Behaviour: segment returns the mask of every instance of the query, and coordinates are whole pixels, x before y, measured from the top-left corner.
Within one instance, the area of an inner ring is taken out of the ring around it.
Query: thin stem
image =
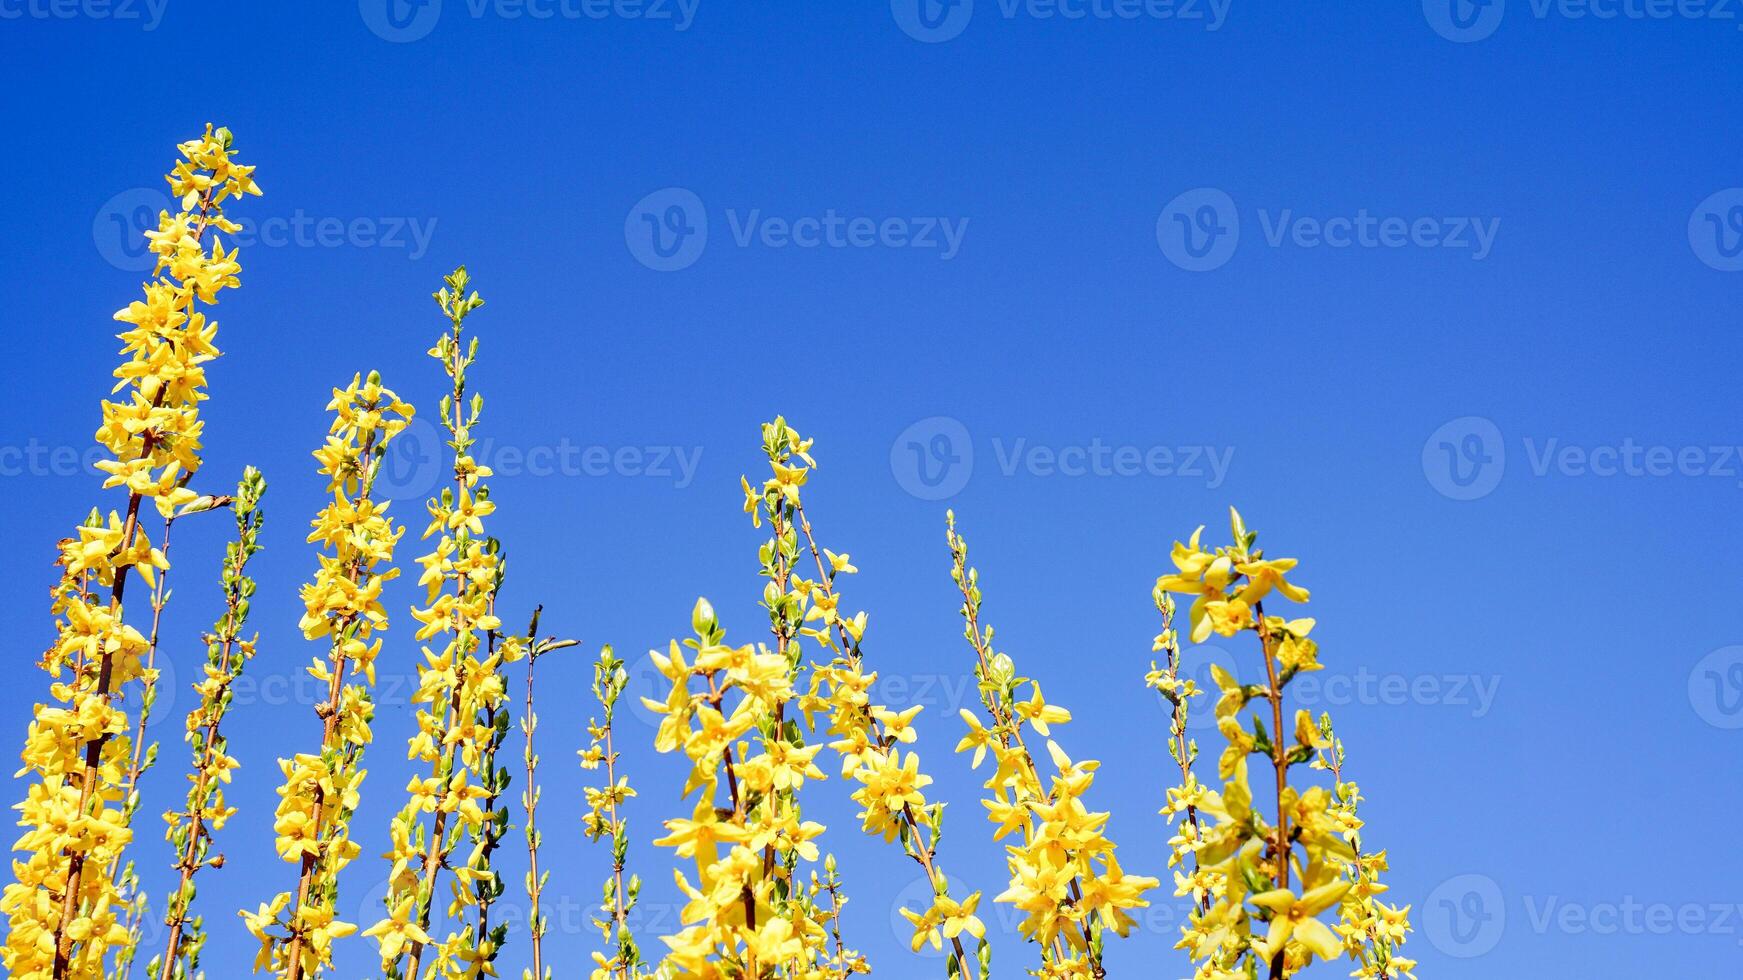
[[[1265,625],[1262,602],[1255,603],[1255,610],[1268,678],[1267,697],[1271,705],[1273,726],[1272,763],[1275,771],[1278,823],[1275,836],[1275,845],[1277,865],[1276,878],[1279,888],[1287,888],[1290,884],[1288,815],[1284,808],[1284,799],[1287,787],[1287,767],[1286,748],[1283,737],[1282,692],[1269,630]]]
[[[608,712],[605,729],[605,756],[608,791],[608,810],[614,833],[613,852],[613,877],[614,919],[618,929],[617,941],[621,944],[622,937],[628,928],[628,910],[624,897],[624,860],[617,852],[615,837],[620,825],[620,816],[616,790],[615,762],[617,757],[613,745],[613,722]],[[630,979],[630,965],[619,949],[618,975],[625,980]],[[754,902],[751,909],[754,922]]]
[[[191,808],[189,814],[190,828],[187,843],[177,865],[180,877],[170,911],[168,940],[160,973],[160,980],[172,980],[175,963],[181,952],[183,930],[187,919],[191,896],[189,892],[193,876],[203,863],[198,857],[201,843],[211,835],[205,824],[203,803]],[[228,671],[239,635],[238,611],[241,599],[239,585],[226,596],[227,604],[220,662],[226,665],[226,676],[210,700],[213,705],[221,704],[234,678]],[[191,799],[203,801],[209,784],[211,766],[217,753],[218,736],[221,717],[215,709],[210,714],[205,730],[201,762]],[[246,558],[245,541],[238,544],[230,570],[230,580],[239,584]]]
[[[534,708],[535,680],[535,666],[539,655],[537,637],[541,607],[534,612],[528,636],[525,708],[525,762],[526,784],[524,795],[529,862],[528,889],[531,921],[530,929],[533,980],[544,980],[545,975],[542,960],[542,942],[544,925],[541,914],[541,892],[536,815],[539,800],[536,773],[537,765],[534,740],[537,724]]]

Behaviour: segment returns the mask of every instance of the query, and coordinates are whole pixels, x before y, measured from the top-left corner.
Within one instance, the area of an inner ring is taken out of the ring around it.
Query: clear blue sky
[[[779,411],[818,442],[813,511],[823,541],[861,566],[846,602],[872,612],[868,647],[897,705],[923,699],[922,754],[952,812],[945,864],[991,897],[1003,878],[965,761],[949,756],[966,669],[943,541],[943,508],[954,505],[972,542],[1002,645],[1078,716],[1063,744],[1106,763],[1097,789],[1130,870],[1162,872],[1163,716],[1141,685],[1155,623],[1148,592],[1173,540],[1239,506],[1274,553],[1300,556],[1329,669],[1312,705],[1333,710],[1369,801],[1367,842],[1391,850],[1393,897],[1414,903],[1423,977],[1719,975],[1743,962],[1736,815],[1743,806],[1743,630],[1736,615],[1743,471],[1736,424],[1743,220],[1739,10],[1651,18],[1662,6],[1503,4],[1069,3],[1083,18],[992,0],[944,12],[882,3],[724,2],[612,7],[447,0],[440,11],[360,5],[0,1],[0,88],[12,146],[0,195],[9,345],[0,462],[13,560],[0,565],[15,676],[0,709],[15,740],[47,682],[27,667],[48,639],[51,546],[92,504],[117,505],[66,457],[89,447],[117,347],[109,314],[137,294],[126,229],[181,141],[209,119],[231,127],[267,194],[235,210],[255,226],[242,287],[225,298],[201,488],[220,492],[250,463],[271,479],[253,687],[231,717],[240,815],[219,839],[229,865],[201,878],[209,976],[243,976],[253,952],[234,913],[291,884],[269,834],[277,756],[310,747],[319,730],[298,671],[317,651],[296,634],[297,586],[315,566],[301,533],[322,499],[311,461],[329,387],[371,367],[429,412],[440,389],[431,289],[463,261],[490,303],[476,318],[501,536],[513,558],[505,600],[511,623],[542,601],[551,628],[635,656],[684,630],[693,598],[710,595],[738,638],[759,635],[753,532],[739,511],[738,474],[758,472],[757,423]],[[577,839],[586,655],[544,669],[545,820],[559,975],[576,976],[595,941],[576,908],[595,899],[606,854]],[[403,799],[412,591],[396,584],[375,746],[341,906],[374,916],[389,815]],[[914,876],[856,829],[841,785],[807,789],[850,884],[849,934],[890,977],[933,974],[904,962],[890,909]],[[223,520],[205,520],[178,539],[166,656],[188,666],[215,611]],[[675,896],[651,839],[680,778],[626,715],[649,919]],[[161,907],[169,859],[156,814],[181,793],[180,695],[155,730],[165,741],[133,847]],[[1186,976],[1171,904],[1108,957],[1116,976]],[[1004,918],[996,944],[1000,978],[1030,961]],[[416,498],[430,471],[402,456],[397,489]],[[366,975],[372,944],[348,944],[338,976]],[[505,848],[509,905],[519,906],[518,837]]]

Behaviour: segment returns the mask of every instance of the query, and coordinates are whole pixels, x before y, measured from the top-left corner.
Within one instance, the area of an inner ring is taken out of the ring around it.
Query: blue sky
[[[270,848],[275,759],[316,739],[295,590],[315,565],[301,533],[322,500],[312,461],[329,388],[371,368],[428,412],[442,385],[424,353],[442,325],[427,295],[462,261],[490,303],[475,322],[501,536],[510,554],[509,621],[543,602],[550,628],[637,658],[685,629],[692,600],[708,594],[738,638],[757,635],[755,533],[739,512],[738,474],[758,472],[757,423],[780,411],[818,443],[811,507],[821,541],[861,566],[845,601],[872,613],[868,647],[894,704],[923,703],[921,753],[953,815],[943,857],[952,874],[993,895],[1003,876],[965,761],[950,757],[969,658],[956,624],[942,514],[954,506],[971,541],[1001,645],[1078,716],[1061,743],[1106,765],[1096,787],[1129,870],[1162,872],[1163,715],[1141,686],[1155,624],[1148,592],[1173,540],[1239,506],[1273,553],[1300,556],[1328,669],[1309,706],[1333,711],[1368,800],[1367,842],[1390,850],[1394,898],[1414,903],[1422,976],[1707,974],[1743,962],[1735,816],[1743,802],[1743,631],[1738,624],[1737,302],[1743,291],[1743,154],[1737,5],[1629,1],[1309,5],[1264,1],[912,4],[450,0],[433,7],[0,0],[0,76],[12,142],[0,204],[11,327],[0,473],[15,560],[0,566],[4,628],[21,669],[47,641],[51,546],[91,505],[119,506],[81,466],[116,356],[110,313],[137,293],[131,222],[153,202],[174,147],[208,120],[230,126],[267,195],[242,206],[244,286],[224,299],[201,487],[221,491],[250,463],[272,482],[256,612],[262,651],[231,722],[240,815],[219,839],[228,866],[202,876],[209,976],[243,976],[253,953],[234,914],[293,882]],[[586,655],[542,667],[545,823],[558,973],[575,975],[595,941],[578,909],[595,898],[606,856],[577,835]],[[355,864],[340,905],[373,916],[390,816],[407,777],[410,581],[397,584]],[[931,975],[906,963],[891,908],[914,878],[857,830],[840,784],[808,790],[849,883],[849,935],[889,976]],[[216,607],[222,519],[179,528],[166,653],[188,681]],[[678,773],[626,715],[650,944],[675,893],[649,838],[673,814]],[[156,816],[179,793],[181,693],[153,731],[165,741],[133,847],[160,906],[170,863]],[[1168,903],[1108,957],[1114,975],[1187,976]],[[394,489],[413,516],[434,472],[428,430],[396,459]],[[0,700],[15,737],[47,682],[25,670]],[[994,915],[1001,978],[1031,958]],[[354,941],[337,975],[367,975],[371,945]],[[1248,659],[1238,646],[1188,657]],[[508,846],[509,905],[521,874]]]

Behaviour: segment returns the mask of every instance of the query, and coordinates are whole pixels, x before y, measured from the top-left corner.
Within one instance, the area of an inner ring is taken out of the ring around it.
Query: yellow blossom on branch
[[[274,826],[278,856],[299,868],[295,888],[242,915],[259,948],[254,966],[289,980],[312,976],[332,962],[332,941],[354,933],[356,925],[336,918],[339,874],[361,851],[349,833],[365,774],[360,762],[372,736],[374,670],[388,618],[381,600],[384,584],[399,575],[392,554],[404,531],[387,513],[387,503],[375,500],[374,485],[391,441],[407,428],[414,411],[372,373],[334,391],[328,409],[335,414],[326,442],[314,455],[332,498],[314,519],[307,541],[321,547],[315,578],[301,589],[305,612],[299,624],[306,640],[327,640],[327,657],[314,659],[307,671],[328,693],[315,710],[322,727],[318,750],[278,761],[283,776]]]
[[[15,844],[14,879],[0,896],[9,931],[0,958],[11,978],[100,976],[110,947],[127,943],[129,930],[116,916],[130,906],[114,876],[131,835],[126,812],[131,751],[127,713],[118,702],[145,677],[148,641],[123,619],[126,584],[134,571],[149,589],[168,562],[140,528],[140,507],[148,501],[164,518],[200,498],[185,484],[199,468],[206,365],[219,355],[213,344],[218,326],[201,307],[215,303],[219,291],[239,285],[240,265],[218,236],[240,230],[222,211],[228,198],[260,193],[249,168],[233,161],[231,133],[208,126],[202,135],[177,146],[182,158],[166,177],[181,207],[178,213],[161,212],[157,230],[146,235],[157,265],[141,299],[116,313],[125,361],[114,372],[119,400],[103,402],[97,440],[110,456],[97,465],[108,476],[103,486],[127,490],[126,510],[80,529],[77,547],[65,551],[67,575],[83,584],[59,603],[59,639],[42,663],[52,678],[53,705],[37,705],[27,738],[20,775],[32,775],[18,810],[24,832]]]
[[[365,931],[378,942],[383,973],[390,978],[436,976],[489,970],[506,934],[506,925],[490,921],[490,908],[504,888],[491,866],[491,857],[507,828],[507,808],[498,805],[509,776],[493,762],[509,727],[503,666],[526,656],[527,639],[502,635],[495,607],[505,567],[498,542],[483,535],[483,520],[496,510],[484,481],[493,472],[473,459],[474,429],[483,411],[483,397],[467,391],[467,372],[477,358],[478,340],[463,340],[465,318],[484,305],[463,266],[447,276],[434,297],[449,326],[428,353],[442,365],[451,385],[438,410],[453,455],[453,483],[427,502],[429,522],[422,536],[435,539],[434,550],[419,559],[425,604],[412,610],[419,642],[440,639],[439,648],[423,647],[414,700],[418,730],[408,741],[408,757],[428,767],[429,776],[411,781],[409,799],[391,824],[387,916]],[[445,870],[452,876],[445,932],[432,925],[438,879]],[[473,846],[460,853],[463,834]],[[464,852],[464,863],[451,859]]]
[[[1155,597],[1165,623],[1155,649],[1167,653],[1167,668],[1154,668],[1147,681],[1173,704],[1170,749],[1181,769],[1182,783],[1169,791],[1163,814],[1179,824],[1170,845],[1177,895],[1191,896],[1195,904],[1177,947],[1189,951],[1200,978],[1267,976],[1273,980],[1295,976],[1312,964],[1347,957],[1357,964],[1353,976],[1375,980],[1411,977],[1415,963],[1395,952],[1408,930],[1407,911],[1379,904],[1384,854],[1362,854],[1357,838],[1356,787],[1342,780],[1343,746],[1333,736],[1329,714],[1317,721],[1300,709],[1286,728],[1285,692],[1295,677],[1321,668],[1312,618],[1287,619],[1265,614],[1267,598],[1307,603],[1310,593],[1288,578],[1299,564],[1294,558],[1268,558],[1256,545],[1257,537],[1231,507],[1231,544],[1211,551],[1201,544],[1203,528],[1172,549],[1174,571],[1157,579]],[[1185,718],[1197,686],[1179,678],[1181,652],[1172,627],[1173,602],[1168,593],[1192,595],[1191,636],[1198,643],[1212,635],[1257,634],[1264,684],[1245,684],[1217,665],[1211,671],[1220,693],[1213,711],[1225,746],[1217,761],[1221,792],[1198,783],[1192,768],[1198,746],[1185,736]],[[1254,755],[1270,766],[1275,791],[1269,821],[1247,778]],[[1304,785],[1290,775],[1303,766],[1333,772],[1333,785]],[[1249,705],[1262,710],[1243,720]],[[1324,920],[1335,909],[1336,925]]]

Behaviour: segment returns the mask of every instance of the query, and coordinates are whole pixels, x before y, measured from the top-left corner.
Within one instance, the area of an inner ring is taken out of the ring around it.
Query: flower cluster
[[[862,969],[856,953],[829,944],[838,907],[816,877],[808,887],[798,867],[818,861],[823,825],[802,819],[797,796],[805,783],[826,778],[813,761],[821,746],[805,746],[798,723],[786,715],[798,666],[797,647],[788,633],[774,652],[765,645],[730,646],[709,602],[699,599],[691,616],[695,636],[682,642],[694,655],[687,660],[677,640],[670,643],[668,655],[652,654],[654,664],[673,686],[665,702],[643,698],[646,707],[663,715],[654,743],[661,753],[682,751],[693,765],[683,794],[699,793],[691,817],[665,821],[666,836],[653,842],[697,863],[694,885],[681,869],[674,872],[677,886],[688,899],[680,914],[682,932],[662,937],[671,950],[660,968],[674,977],[702,980],[785,978],[821,980]],[[594,975],[597,980],[614,977],[609,960]],[[621,802],[618,782],[604,790],[612,801]],[[589,832],[607,829],[595,822]]]
[[[193,757],[185,810],[165,812],[166,836],[176,855],[177,887],[168,899],[166,915],[169,936],[163,954],[150,962],[147,973],[162,980],[178,980],[198,976],[199,956],[206,940],[202,917],[191,914],[195,875],[202,867],[221,867],[223,855],[209,856],[214,836],[237,811],[227,804],[223,789],[240,763],[228,754],[228,743],[220,728],[233,700],[233,686],[254,654],[258,637],[246,640],[241,633],[248,619],[257,583],[245,573],[249,562],[260,549],[259,536],[265,518],[259,506],[267,484],[257,469],[247,467],[233,499],[237,538],[227,545],[220,575],[226,610],[206,639],[207,660],[201,680],[193,686],[199,700],[186,717],[186,735]]]
[[[976,655],[975,675],[986,722],[965,708],[960,713],[969,730],[957,747],[958,752],[972,751],[975,769],[990,755],[996,765],[985,786],[991,795],[984,801],[997,841],[1016,834],[1020,840],[1006,846],[1010,885],[995,901],[1009,904],[1024,915],[1018,930],[1041,948],[1041,963],[1036,975],[1047,980],[1088,980],[1105,976],[1103,953],[1106,929],[1124,938],[1135,922],[1127,912],[1150,905],[1143,894],[1159,885],[1158,879],[1125,874],[1105,833],[1110,813],[1090,811],[1083,802],[1099,764],[1092,761],[1073,762],[1051,737],[1051,727],[1071,721],[1068,710],[1045,701],[1039,682],[1018,675],[1012,658],[993,649],[993,627],[980,624],[982,597],[977,570],[967,565],[967,544],[947,514],[947,540],[952,558],[951,576],[963,598],[964,635]],[[1054,770],[1047,783],[1025,741],[1025,727],[1047,740],[1046,748]]]
[[[803,504],[802,491],[817,464],[811,455],[812,442],[779,417],[762,427],[762,448],[772,475],[756,487],[743,477],[744,508],[758,528],[766,518],[771,532],[759,551],[760,573],[766,579],[763,604],[770,614],[771,628],[797,663],[797,638],[808,638],[833,655],[829,662],[811,665],[805,693],[797,703],[808,730],[815,730],[817,715],[823,715],[830,748],[841,759],[841,776],[859,785],[851,797],[861,808],[858,815],[865,833],[896,843],[921,870],[934,890],[934,905],[922,912],[902,910],[915,924],[913,948],[917,951],[929,941],[939,950],[949,940],[948,974],[965,978],[990,970],[990,948],[982,940],[974,963],[959,936],[965,930],[978,939],[985,933],[971,913],[976,896],[965,901],[971,914],[946,922],[939,910],[960,908],[949,896],[949,882],[937,860],[937,843],[942,831],[943,804],[929,802],[923,790],[933,782],[922,770],[914,744],[918,737],[913,725],[919,706],[898,713],[870,699],[878,674],[865,670],[862,642],[869,624],[866,611],[848,614],[842,608],[838,577],[858,572],[849,555],[819,548]],[[816,578],[799,570],[807,551]],[[835,875],[831,871],[822,883],[834,899],[836,891],[826,888]]]
[[[1292,977],[1313,963],[1347,955],[1359,962],[1358,977],[1406,976],[1413,963],[1390,952],[1408,928],[1402,911],[1370,905],[1384,855],[1361,855],[1355,844],[1354,787],[1292,784],[1290,772],[1332,749],[1329,717],[1317,725],[1305,709],[1295,712],[1291,729],[1284,729],[1286,688],[1301,673],[1320,669],[1313,619],[1266,616],[1263,601],[1273,594],[1298,604],[1308,602],[1309,592],[1287,579],[1297,560],[1266,558],[1238,513],[1231,509],[1232,544],[1209,552],[1201,546],[1202,526],[1187,543],[1175,543],[1172,558],[1176,571],[1157,580],[1158,604],[1165,626],[1155,645],[1168,656],[1168,668],[1151,671],[1150,682],[1175,704],[1174,741],[1184,783],[1169,790],[1164,814],[1179,822],[1171,844],[1177,895],[1190,895],[1196,904],[1179,945],[1197,961],[1196,980],[1221,980],[1265,974],[1272,978]],[[1221,667],[1211,667],[1219,694],[1213,711],[1226,747],[1218,759],[1219,791],[1198,782],[1191,769],[1196,750],[1183,735],[1186,706],[1200,693],[1192,682],[1179,679],[1179,645],[1172,626],[1173,601],[1160,593],[1192,594],[1188,633],[1195,644],[1215,635],[1257,634],[1266,682],[1246,684]],[[1270,764],[1275,784],[1274,822],[1261,813],[1248,780],[1248,759],[1256,754]],[[1268,722],[1255,711],[1248,729],[1240,718],[1250,703],[1267,710]],[[1320,916],[1338,909],[1339,926],[1328,925]],[[1342,765],[1339,750],[1320,768]]]
[[[520,637],[501,637],[495,603],[505,569],[497,543],[484,535],[483,519],[495,511],[488,488],[480,482],[492,472],[472,458],[473,430],[484,408],[481,395],[466,396],[466,373],[477,357],[477,339],[462,343],[464,319],[483,304],[463,267],[448,276],[435,298],[450,327],[428,353],[442,364],[452,386],[440,403],[441,420],[454,453],[453,484],[427,503],[430,520],[423,538],[436,538],[435,550],[420,558],[426,605],[413,609],[419,643],[443,637],[439,651],[424,646],[415,701],[418,731],[409,739],[408,757],[429,766],[429,776],[414,777],[407,786],[410,798],[392,822],[387,916],[366,931],[378,941],[383,972],[389,977],[471,976],[490,971],[504,931],[489,924],[489,905],[503,890],[488,862],[506,827],[506,809],[497,805],[509,777],[493,761],[508,726],[503,665],[520,660],[527,646]],[[430,936],[432,908],[438,877],[445,869],[454,875],[447,915],[454,927],[439,942]],[[464,837],[473,844],[463,864],[450,861]],[[434,948],[431,963],[423,963],[425,951]]]
[[[34,776],[18,808],[24,832],[13,847],[26,857],[13,862],[15,879],[0,896],[10,926],[0,958],[11,977],[101,976],[107,950],[126,942],[129,932],[116,916],[130,907],[115,877],[132,834],[126,823],[126,776],[132,767],[128,717],[119,700],[145,675],[148,641],[123,619],[125,586],[134,569],[149,589],[169,563],[140,528],[140,505],[149,500],[163,517],[200,499],[186,484],[199,467],[206,364],[216,358],[216,325],[201,308],[238,283],[240,266],[215,235],[208,249],[207,231],[234,233],[239,227],[224,217],[222,205],[232,197],[260,193],[249,168],[233,161],[231,133],[208,126],[203,135],[178,146],[182,158],[165,178],[181,205],[177,214],[161,213],[157,230],[145,233],[157,265],[142,298],[114,315],[129,326],[120,335],[126,360],[114,373],[123,399],[104,402],[97,440],[112,457],[97,464],[108,476],[103,486],[128,490],[125,513],[85,526],[62,549],[64,576],[77,586],[60,593],[56,644],[43,659],[55,705],[37,707],[22,755],[24,772]]]
[[[328,409],[336,414],[324,446],[314,453],[333,499],[317,514],[307,540],[322,547],[314,580],[301,588],[305,610],[300,626],[307,640],[328,640],[327,657],[314,659],[307,672],[327,689],[327,698],[315,707],[322,731],[318,750],[278,761],[283,775],[274,827],[279,858],[298,866],[297,887],[242,915],[260,947],[254,966],[292,980],[313,975],[331,962],[332,940],[353,933],[356,926],[336,918],[338,877],[360,852],[349,831],[365,772],[360,763],[372,736],[374,667],[389,620],[382,602],[383,585],[399,575],[392,556],[403,531],[374,496],[374,485],[390,442],[408,426],[414,412],[372,373],[366,378],[357,375],[345,389],[334,389]]]
[[[593,842],[610,838],[612,874],[605,880],[601,916],[594,921],[613,954],[594,953],[594,980],[630,980],[644,976],[642,956],[628,920],[639,900],[641,881],[638,875],[624,876],[629,842],[628,824],[621,810],[625,801],[636,795],[627,778],[618,774],[619,757],[613,739],[616,708],[629,679],[622,661],[606,645],[594,667],[593,691],[601,706],[601,715],[588,723],[589,747],[579,752],[583,770],[604,771],[604,786],[586,786],[584,835]],[[529,890],[544,884],[529,877]],[[544,926],[536,919],[535,941]],[[528,980],[545,980],[535,972]],[[537,895],[533,893],[533,905],[537,910]],[[535,963],[539,955],[535,945]]]

